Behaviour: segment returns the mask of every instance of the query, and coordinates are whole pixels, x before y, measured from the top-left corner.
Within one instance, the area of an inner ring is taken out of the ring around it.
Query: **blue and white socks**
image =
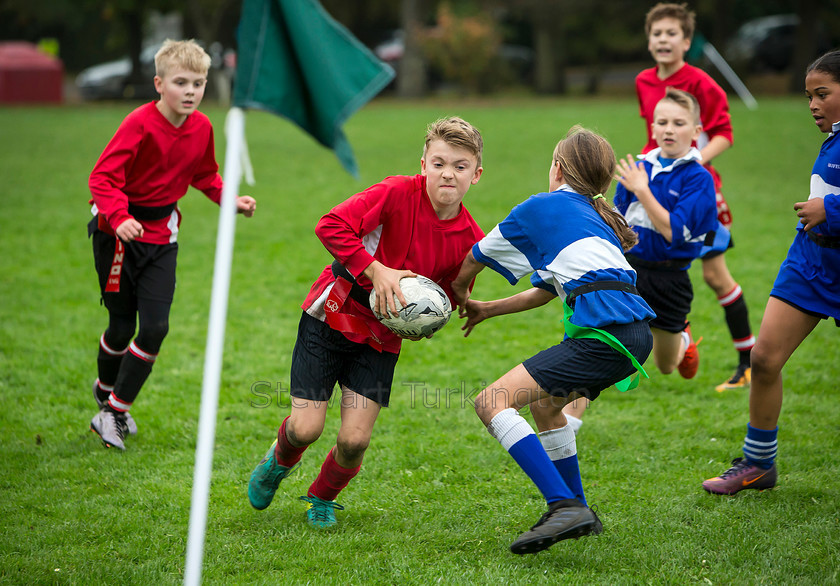
[[[743,450],[744,455],[747,460],[764,469],[768,469],[772,467],[776,456],[778,443],[777,441],[778,427],[772,430],[764,430],[752,427],[748,422],[747,430],[747,434],[744,441]]]
[[[538,434],[541,443],[550,459],[568,487],[575,494],[575,498],[585,505],[587,504],[584,494],[576,449],[576,434],[571,422],[564,427],[546,431]],[[567,420],[571,417],[566,415]]]
[[[509,453],[537,487],[549,504],[560,500],[576,498],[575,492],[569,487],[549,457],[540,440],[526,420],[514,408],[508,408],[495,415],[486,429]]]

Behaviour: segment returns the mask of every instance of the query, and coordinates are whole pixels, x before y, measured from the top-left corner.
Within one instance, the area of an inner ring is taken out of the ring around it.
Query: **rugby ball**
[[[447,295],[439,285],[426,276],[403,277],[399,284],[407,303],[404,308],[395,294],[394,299],[395,305],[398,311],[397,315],[382,316],[373,311],[379,321],[397,335],[404,338],[426,337],[440,330],[448,321],[452,312],[451,304]],[[369,301],[372,311],[376,304],[376,294],[373,290],[370,295]]]

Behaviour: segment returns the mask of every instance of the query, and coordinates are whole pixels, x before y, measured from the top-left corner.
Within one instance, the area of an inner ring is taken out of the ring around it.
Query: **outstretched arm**
[[[462,263],[460,271],[456,278],[452,281],[451,286],[454,296],[455,305],[463,311],[470,294],[470,285],[479,272],[484,269],[486,265],[476,260],[471,250],[469,250],[466,257]]]
[[[468,319],[461,329],[465,331],[464,337],[468,336],[477,324],[492,317],[524,311],[544,305],[557,296],[541,288],[535,287],[506,298],[485,302],[474,300],[469,300],[461,308],[459,316]]]

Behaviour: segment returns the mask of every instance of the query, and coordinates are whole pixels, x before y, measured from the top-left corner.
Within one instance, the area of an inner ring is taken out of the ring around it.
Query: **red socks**
[[[309,446],[298,447],[294,446],[288,441],[285,430],[289,416],[282,423],[278,433],[278,440],[275,449],[275,459],[278,464],[285,467],[290,468],[296,464],[301,458],[303,453]]]
[[[361,465],[354,468],[344,468],[337,463],[333,455],[334,448],[328,454],[321,468],[319,475],[309,488],[308,494],[327,501],[333,501],[341,491],[360,471]],[[275,449],[275,459],[278,464],[289,468],[295,465],[301,458],[308,446],[296,447],[291,444],[286,435],[286,424],[289,418],[288,416],[282,423],[278,432],[278,439]]]
[[[320,473],[309,489],[308,494],[327,501],[333,501],[352,478],[356,476],[360,470],[361,465],[354,468],[345,468],[339,465],[335,460],[333,454],[333,450],[331,450],[322,465]]]

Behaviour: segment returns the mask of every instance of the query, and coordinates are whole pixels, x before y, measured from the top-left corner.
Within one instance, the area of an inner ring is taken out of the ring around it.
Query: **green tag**
[[[634,389],[639,385],[640,379],[639,372],[646,378],[650,378],[643,367],[618,339],[609,333],[598,328],[582,327],[573,324],[570,319],[573,313],[573,311],[564,298],[563,304],[564,310],[565,333],[571,338],[588,338],[600,340],[622,354],[628,357],[638,372],[623,379],[615,383],[616,388],[622,392]]]

